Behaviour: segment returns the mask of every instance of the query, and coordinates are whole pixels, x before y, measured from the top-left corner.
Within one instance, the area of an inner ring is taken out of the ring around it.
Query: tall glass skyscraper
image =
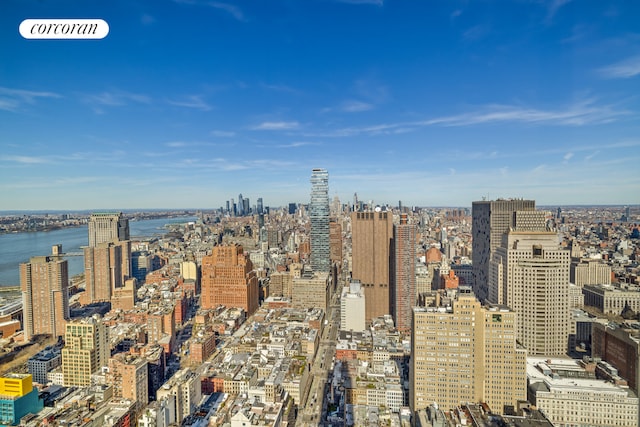
[[[311,193],[310,209],[311,231],[310,235],[311,257],[311,266],[313,271],[322,272],[330,272],[330,246],[329,207],[328,174],[327,169],[312,169],[311,182],[312,186]]]

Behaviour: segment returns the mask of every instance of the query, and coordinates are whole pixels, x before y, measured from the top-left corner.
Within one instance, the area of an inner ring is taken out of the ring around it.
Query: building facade
[[[366,306],[366,322],[370,323],[372,319],[387,314],[391,314],[390,296],[391,292],[390,283],[390,258],[391,252],[390,247],[393,234],[393,220],[391,212],[383,211],[376,212],[372,211],[364,212],[359,211],[351,213],[352,237],[352,279],[360,281],[365,294]]]
[[[483,307],[469,288],[461,288],[457,291],[441,291],[438,298],[440,302],[431,307],[414,307],[411,343],[412,351],[410,374],[410,406],[413,412],[426,408],[435,402],[443,409],[452,409],[466,402],[486,402],[496,413],[504,413],[505,407],[516,407],[518,400],[526,400],[526,350],[517,346],[515,336],[517,321],[516,313],[504,306]]]
[[[259,293],[258,280],[248,255],[244,253],[242,245],[231,245],[229,246],[214,246],[212,255],[204,257],[202,263],[201,294],[203,309],[215,308],[220,305],[231,307],[243,308],[249,316],[259,307]]]
[[[309,211],[311,226],[310,236],[311,254],[311,267],[314,271],[321,272],[330,272],[330,253],[329,200],[328,173],[326,169],[313,169],[311,177],[311,189],[310,212]]]
[[[393,236],[392,275],[392,293],[393,297],[392,310],[396,327],[400,331],[407,332],[411,329],[412,308],[416,303],[416,240],[417,228],[415,224],[409,224],[407,214],[401,214],[400,219],[400,223],[394,226]]]
[[[109,369],[106,375],[107,383],[113,386],[113,397],[129,399],[135,401],[137,410],[144,408],[149,402],[149,383],[147,361],[142,358],[127,354],[120,353],[109,359]]]
[[[89,246],[94,247],[101,243],[106,243],[114,241],[125,241],[130,239],[129,223],[128,219],[124,217],[122,213],[92,213],[89,219],[88,227],[89,237]]]
[[[570,281],[577,286],[611,284],[611,275],[612,271],[610,266],[598,260],[584,260],[580,262],[573,262],[570,271]]]
[[[474,291],[478,297],[482,301],[488,298],[489,265],[493,251],[501,244],[503,234],[514,224],[513,213],[517,211],[535,211],[535,201],[519,199],[499,199],[494,201],[476,201],[472,203],[472,249],[474,280]]]
[[[489,294],[489,301],[510,306],[519,316],[517,335],[518,341],[533,355],[562,355],[567,352],[570,332],[570,307],[569,284],[570,251],[559,247],[556,233],[542,231],[536,232],[511,230],[506,235],[502,246],[495,250],[491,263]]]
[[[365,296],[360,283],[356,280],[351,280],[349,287],[343,287],[341,299],[340,301],[341,307],[340,313],[341,317],[340,330],[348,331],[361,332],[367,329],[367,325],[365,321],[365,315],[366,305]]]
[[[43,409],[43,402],[39,397],[39,391],[32,386],[32,376],[28,374],[10,374],[5,377],[0,377],[0,425],[18,425],[21,418],[28,414],[36,414]]]
[[[329,303],[330,291],[330,277],[328,273],[317,272],[313,271],[306,271],[299,277],[292,279],[291,292],[292,306],[296,308],[308,309],[313,308],[320,308],[326,312]]]
[[[91,386],[91,375],[103,367],[107,367],[110,351],[107,328],[103,323],[99,316],[95,316],[70,322],[66,325],[65,346],[62,350],[62,368],[65,386]]]
[[[20,264],[20,277],[23,307],[23,327],[25,339],[30,340],[37,334],[46,334],[56,337],[64,335],[66,321],[70,318],[68,288],[69,281],[68,274],[68,262],[57,256],[39,256],[30,258],[30,262]]]
[[[592,427],[601,426],[634,427],[638,426],[638,397],[628,388],[600,379],[596,379],[594,375],[578,365],[575,360],[567,359],[529,358],[527,362],[527,369],[529,401],[547,416],[554,426],[561,427],[587,426]]]

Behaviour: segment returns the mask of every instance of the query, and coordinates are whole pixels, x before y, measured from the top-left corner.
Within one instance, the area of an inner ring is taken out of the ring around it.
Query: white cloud
[[[519,106],[505,105],[488,105],[476,111],[452,116],[448,116],[426,120],[421,124],[428,125],[463,126],[490,123],[503,123],[507,122],[522,123],[580,126],[584,125],[608,123],[616,120],[621,116],[629,114],[629,111],[617,110],[611,105],[595,105],[594,100],[588,100],[571,105],[565,109],[555,110],[544,110]]]
[[[627,78],[634,77],[640,74],[640,56],[635,56],[622,61],[603,68],[599,69],[599,73],[606,78]]]
[[[354,100],[349,100],[344,102],[341,106],[341,110],[345,112],[361,112],[370,110],[374,108],[372,104],[360,101]]]
[[[285,144],[277,145],[278,148],[295,148],[304,146],[319,145],[319,144],[312,142],[304,142],[300,141],[302,142],[294,142],[287,144]]]
[[[201,95],[190,95],[192,96],[187,96],[185,100],[168,100],[167,102],[172,105],[182,107],[197,109],[203,111],[208,111],[212,109],[212,108],[207,102],[203,100]]]
[[[13,155],[9,155],[7,156],[0,156],[0,161],[12,163],[23,164],[40,164],[51,163],[51,159],[47,157],[35,156]]]
[[[233,16],[236,20],[241,21],[246,21],[245,17],[241,9],[234,5],[226,3],[219,2],[215,2],[206,3],[211,7],[222,10],[228,13]]]
[[[551,0],[548,6],[547,15],[545,19],[545,24],[549,25],[550,24],[552,23],[553,19],[561,7],[571,2],[573,0]]]
[[[34,104],[38,98],[61,98],[61,95],[51,92],[26,90],[20,89],[15,89],[4,87],[0,87],[0,110],[11,111],[16,111],[21,108],[25,104]]]
[[[277,122],[264,122],[258,125],[251,128],[251,129],[256,130],[288,130],[295,129],[299,127],[299,123],[296,121],[291,121],[287,122],[283,121]]]
[[[148,95],[141,94],[118,90],[106,91],[98,94],[85,96],[85,102],[92,104],[97,104],[107,106],[125,106],[132,102],[144,104],[148,104],[151,103],[151,99]]]

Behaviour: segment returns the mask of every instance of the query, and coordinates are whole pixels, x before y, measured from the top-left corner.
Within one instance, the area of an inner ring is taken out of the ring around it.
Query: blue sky
[[[361,199],[383,203],[428,206],[468,206],[483,196],[534,198],[538,204],[640,204],[640,2],[588,0],[420,1],[382,0],[156,1],[4,1],[0,7],[0,209],[215,208],[241,193],[253,203],[258,196],[269,206],[309,201],[311,168],[322,167],[330,171],[330,194],[348,202],[356,191]],[[103,40],[24,40],[18,32],[20,21],[31,18],[99,18],[109,23],[110,34]]]

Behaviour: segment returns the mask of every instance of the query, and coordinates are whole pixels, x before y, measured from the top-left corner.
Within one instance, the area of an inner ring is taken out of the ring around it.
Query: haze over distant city
[[[0,209],[216,208],[241,193],[253,201],[262,196],[265,206],[280,206],[290,202],[309,202],[311,168],[328,169],[330,194],[348,202],[356,191],[361,199],[408,206],[467,206],[485,196],[534,198],[539,205],[601,204],[639,204],[639,140],[640,34],[638,30],[639,2],[558,0],[409,2],[374,0],[219,2],[192,0],[124,2],[44,2],[32,0],[4,2],[0,24]],[[28,18],[98,18],[109,23],[109,34],[104,40],[25,40],[18,31],[19,23]]]

